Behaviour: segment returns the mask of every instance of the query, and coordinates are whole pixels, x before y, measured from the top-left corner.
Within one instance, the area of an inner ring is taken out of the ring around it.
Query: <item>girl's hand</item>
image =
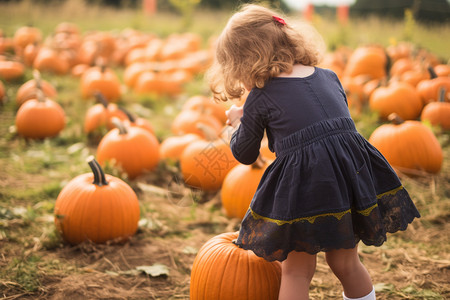
[[[240,124],[240,120],[243,115],[243,107],[235,106],[237,105],[233,105],[226,111],[227,121],[227,125],[231,126],[234,128],[235,128]]]

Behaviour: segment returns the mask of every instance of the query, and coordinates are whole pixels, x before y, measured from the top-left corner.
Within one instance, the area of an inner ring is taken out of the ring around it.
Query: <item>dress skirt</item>
[[[269,261],[284,261],[290,251],[300,251],[312,254],[335,249],[347,249],[355,247],[360,240],[367,245],[381,246],[386,240],[386,234],[406,229],[409,223],[420,216],[408,193],[401,183],[398,177],[382,154],[357,132],[353,120],[349,118],[336,118],[315,123],[273,144],[277,157],[264,174],[241,225],[240,232],[236,244],[242,248],[252,250],[257,255]]]

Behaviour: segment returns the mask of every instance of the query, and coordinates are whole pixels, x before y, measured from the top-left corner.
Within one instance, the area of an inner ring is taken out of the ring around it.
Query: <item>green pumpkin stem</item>
[[[92,183],[98,186],[103,186],[108,185],[108,181],[106,179],[105,174],[102,169],[99,163],[92,157],[88,162],[89,165],[92,171],[94,176],[94,180]]]
[[[403,122],[404,124],[404,121],[399,115],[395,113],[391,113],[388,117],[388,120],[392,123],[398,125],[402,124]]]
[[[100,103],[106,108],[108,107],[109,103],[101,92],[96,92],[95,95],[96,100]]]
[[[127,128],[126,127],[122,121],[118,118],[117,117],[113,117],[111,120],[115,127],[119,129],[119,134],[127,134],[128,132]]]

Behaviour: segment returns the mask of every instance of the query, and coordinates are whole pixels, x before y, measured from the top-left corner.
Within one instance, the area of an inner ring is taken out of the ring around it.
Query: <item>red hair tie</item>
[[[286,25],[286,24],[285,20],[281,18],[276,16],[272,16],[273,20],[274,20],[282,25]]]

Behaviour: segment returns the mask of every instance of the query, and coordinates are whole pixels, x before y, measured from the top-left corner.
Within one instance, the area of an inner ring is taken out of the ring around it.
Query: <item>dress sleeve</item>
[[[233,134],[231,138],[230,145],[233,155],[240,163],[248,165],[256,161],[259,155],[261,141],[264,135],[267,117],[267,111],[264,105],[259,105],[265,101],[260,101],[263,93],[252,91],[248,96],[243,109],[243,115],[241,119],[241,123],[238,128]]]

